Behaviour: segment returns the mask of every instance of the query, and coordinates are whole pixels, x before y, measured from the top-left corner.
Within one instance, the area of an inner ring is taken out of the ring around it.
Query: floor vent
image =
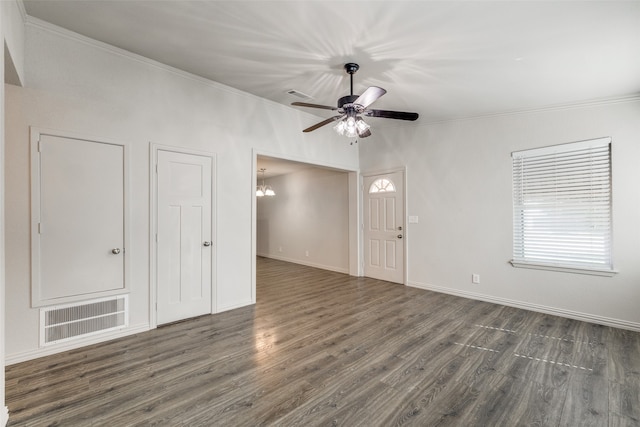
[[[40,308],[40,345],[44,346],[98,334],[128,326],[128,294],[118,296],[98,299],[71,304]]]

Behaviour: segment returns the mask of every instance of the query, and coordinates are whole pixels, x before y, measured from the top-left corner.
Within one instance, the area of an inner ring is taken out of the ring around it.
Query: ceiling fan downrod
[[[345,70],[350,76],[350,93],[352,97],[353,95],[353,74],[358,71],[359,67],[359,65],[355,63],[346,63],[344,66]]]
[[[353,94],[353,75],[359,69],[359,65],[355,63],[346,63],[344,66],[345,71],[350,75],[350,95],[344,96],[338,100],[338,108],[342,108],[346,104],[350,104],[354,102],[359,97]]]

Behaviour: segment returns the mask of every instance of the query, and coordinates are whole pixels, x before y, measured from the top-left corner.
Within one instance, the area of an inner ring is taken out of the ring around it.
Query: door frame
[[[157,328],[157,267],[158,247],[156,238],[158,227],[158,177],[157,173],[158,157],[158,151],[167,151],[182,154],[202,156],[211,158],[212,165],[211,178],[211,232],[212,236],[211,255],[211,313],[217,313],[217,255],[217,189],[216,185],[217,163],[216,153],[158,144],[150,142],[150,160],[149,164],[150,186],[150,220],[149,237],[150,257],[149,264],[150,268],[149,273],[150,280],[149,295],[149,329]]]
[[[403,190],[401,195],[402,199],[402,204],[404,216],[403,220],[404,222],[402,245],[404,254],[402,262],[403,274],[403,284],[406,286],[408,282],[408,234],[408,223],[407,188],[407,170],[406,166],[402,166],[394,168],[368,171],[364,172],[360,175],[360,204],[362,208],[360,214],[360,222],[362,230],[360,241],[362,248],[360,264],[360,268],[362,272],[362,276],[364,276],[364,246],[366,242],[364,240],[364,216],[366,207],[364,203],[365,192],[364,183],[365,177],[369,177],[400,172],[402,174]]]
[[[258,178],[257,161],[258,156],[273,158],[308,164],[314,166],[343,171],[348,173],[348,189],[349,207],[348,211],[349,247],[348,251],[349,257],[349,275],[354,276],[362,276],[362,231],[360,226],[361,222],[361,199],[360,192],[361,182],[359,170],[341,165],[325,163],[306,158],[301,158],[280,153],[276,153],[253,148],[252,152],[250,193],[251,197],[251,221],[252,225],[251,236],[251,304],[256,304],[256,289],[257,223],[256,183]]]

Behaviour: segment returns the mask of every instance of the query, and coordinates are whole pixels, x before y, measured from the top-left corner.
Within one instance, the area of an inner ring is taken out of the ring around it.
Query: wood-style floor
[[[163,327],[142,334],[7,367],[6,383],[11,426],[86,426],[93,425],[116,426],[246,426],[267,425],[290,426],[442,426],[640,426],[640,333],[632,332],[436,293],[365,278],[358,278],[268,259],[258,259],[257,305]]]

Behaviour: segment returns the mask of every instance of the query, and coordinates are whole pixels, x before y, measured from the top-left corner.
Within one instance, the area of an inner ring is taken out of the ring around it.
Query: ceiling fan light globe
[[[358,131],[358,133],[360,133],[364,132],[371,127],[360,117],[358,117],[355,124]]]
[[[266,194],[265,193],[259,186],[256,191],[256,196],[258,197],[262,197]]]

